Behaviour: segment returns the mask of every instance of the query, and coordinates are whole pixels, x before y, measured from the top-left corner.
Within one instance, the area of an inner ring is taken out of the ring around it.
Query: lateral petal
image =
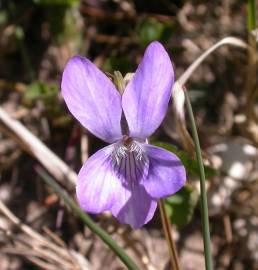
[[[78,175],[78,179],[76,189],[76,193],[78,202],[81,208],[83,208],[86,212],[95,213],[100,213],[104,211],[110,210],[116,202],[116,193],[121,191],[121,184],[116,175],[114,174],[112,164],[112,158],[113,144],[98,151],[88,159],[82,167]]]
[[[158,199],[159,198],[166,197],[172,195],[178,191],[184,186],[186,179],[186,174],[185,169],[179,158],[175,155],[161,148],[145,144],[145,150],[149,160],[149,169],[147,178],[143,179],[141,183],[145,188],[148,194],[154,198]]]
[[[80,56],[75,56],[68,61],[63,73],[61,87],[63,97],[69,110],[82,125],[92,133],[101,139],[110,143],[122,137],[120,123],[122,112],[121,101],[121,97],[112,82],[108,79],[106,75],[102,72],[89,60]]]

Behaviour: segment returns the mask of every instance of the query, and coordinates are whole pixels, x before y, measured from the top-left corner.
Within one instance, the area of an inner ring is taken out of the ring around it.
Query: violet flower
[[[88,159],[79,172],[76,191],[79,204],[86,212],[97,213],[109,210],[122,224],[128,224],[135,229],[140,227],[147,223],[153,216],[157,206],[157,200],[175,193],[184,185],[186,178],[185,169],[177,156],[163,149],[145,143],[146,139],[159,127],[166,113],[174,80],[174,74],[170,58],[160,42],[152,42],[147,48],[140,64],[133,77],[126,87],[122,96],[108,77],[103,73],[89,60],[80,56],[76,56],[69,60],[63,73],[61,88],[63,97],[70,111],[81,124],[97,137],[110,144],[97,152]]]

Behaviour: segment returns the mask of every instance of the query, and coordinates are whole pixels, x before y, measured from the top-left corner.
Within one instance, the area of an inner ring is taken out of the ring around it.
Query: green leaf
[[[154,142],[156,143],[151,143],[157,146],[165,149],[173,153],[179,157],[186,169],[188,174],[191,175],[195,176],[199,176],[199,169],[197,161],[189,156],[189,154],[183,151],[180,150],[179,151],[177,147],[171,144],[167,143],[159,142]],[[209,178],[217,175],[218,174],[216,170],[215,169],[211,167],[206,165],[207,166],[204,166],[206,176]]]
[[[143,19],[139,24],[136,30],[141,43],[144,46],[146,46],[151,42],[155,40],[160,40],[164,29],[164,27],[161,23],[156,20],[152,18],[145,18],[147,19]]]
[[[0,26],[5,25],[3,24],[7,23],[8,19],[8,14],[6,10],[2,10],[4,11],[0,11]]]
[[[174,195],[169,197],[165,199],[165,205],[167,213],[172,223],[176,225],[177,227],[181,227],[185,225],[191,221],[198,199],[198,193],[196,189],[192,187],[188,186],[184,186],[181,190]]]
[[[49,100],[50,99],[55,98],[58,92],[58,86],[56,85],[49,85],[41,81],[34,81],[27,89],[26,93],[25,94],[25,99],[29,100],[34,101],[38,99],[45,99]]]
[[[128,58],[129,57],[123,56],[118,56],[114,55],[109,57],[108,57],[105,62],[103,68],[105,71],[112,72],[115,70],[119,70],[122,74],[125,74],[131,71],[132,70],[132,66]]]
[[[151,42],[155,40],[158,40],[164,43],[168,42],[174,31],[174,26],[172,22],[164,23],[162,23],[153,18],[148,17],[141,20],[140,21],[136,28],[136,32],[138,36],[140,42],[143,47],[145,47]]]
[[[28,107],[30,107],[34,105],[36,101],[40,100],[43,103],[46,114],[52,122],[53,121],[57,121],[63,125],[69,121],[70,121],[70,119],[64,111],[64,106],[61,106],[60,101],[58,98],[59,89],[60,89],[58,84],[49,84],[42,81],[33,81],[28,87],[26,91],[24,96],[24,100],[23,100]]]

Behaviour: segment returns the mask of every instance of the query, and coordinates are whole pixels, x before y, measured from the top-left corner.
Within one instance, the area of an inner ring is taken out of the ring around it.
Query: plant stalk
[[[247,11],[247,24],[248,30],[250,33],[253,29],[254,31],[256,27],[256,5],[255,0],[248,0]]]
[[[171,264],[173,270],[180,270],[178,256],[175,243],[173,239],[172,232],[172,226],[166,212],[164,199],[160,199],[158,202],[159,209],[160,211],[163,228],[169,251],[170,258]]]
[[[257,56],[257,47],[256,49],[257,43],[257,30],[255,34],[252,32],[256,30],[256,1],[254,0],[248,0],[247,11],[247,18],[248,38],[248,42],[250,49],[249,51],[248,49],[247,62],[247,75],[245,89],[245,97],[246,95],[245,107],[246,115],[248,120],[253,119],[254,114],[253,109],[255,100],[256,102],[257,92]]]
[[[201,151],[199,139],[196,126],[193,112],[190,100],[187,92],[185,89],[184,93],[185,93],[187,109],[189,114],[190,122],[195,146],[196,156],[199,168],[200,176],[200,180],[201,202],[201,215],[203,231],[204,248],[205,260],[205,264],[206,270],[211,270],[213,269],[211,252],[211,244],[210,237],[209,222],[208,207],[206,190],[205,185],[205,174]]]

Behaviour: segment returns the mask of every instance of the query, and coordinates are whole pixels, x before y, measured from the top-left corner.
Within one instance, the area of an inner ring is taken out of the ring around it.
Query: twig
[[[52,239],[53,239],[54,242],[63,247],[66,247],[66,245],[62,239],[57,235],[50,230],[50,229],[45,226],[44,225],[43,229],[46,234]]]
[[[27,259],[36,265],[42,268],[42,269],[49,270],[56,270],[56,267],[51,264],[45,262],[35,257],[32,257],[28,255],[27,256],[26,255]]]
[[[229,214],[226,213],[223,217],[223,219],[225,234],[227,243],[232,243],[233,239],[232,228]]]
[[[0,130],[9,136],[11,136],[25,151],[29,153],[37,159],[57,180],[63,183],[67,181],[73,185],[74,187],[77,177],[76,173],[69,168],[59,157],[48,148],[34,135],[24,126],[18,121],[12,118],[0,107]]]
[[[11,222],[14,225],[22,232],[24,237],[17,237],[17,231],[11,234],[9,230],[7,234],[12,240],[15,245],[12,249],[5,248],[1,249],[4,252],[13,252],[24,256],[28,259],[32,261],[35,259],[43,262],[49,262],[62,268],[65,267],[65,269],[73,270],[78,269],[76,270],[83,269],[77,262],[76,258],[72,255],[70,253],[65,247],[61,247],[53,243],[38,233],[28,226],[22,223],[5,205],[1,200],[0,203],[0,212],[6,216]]]

